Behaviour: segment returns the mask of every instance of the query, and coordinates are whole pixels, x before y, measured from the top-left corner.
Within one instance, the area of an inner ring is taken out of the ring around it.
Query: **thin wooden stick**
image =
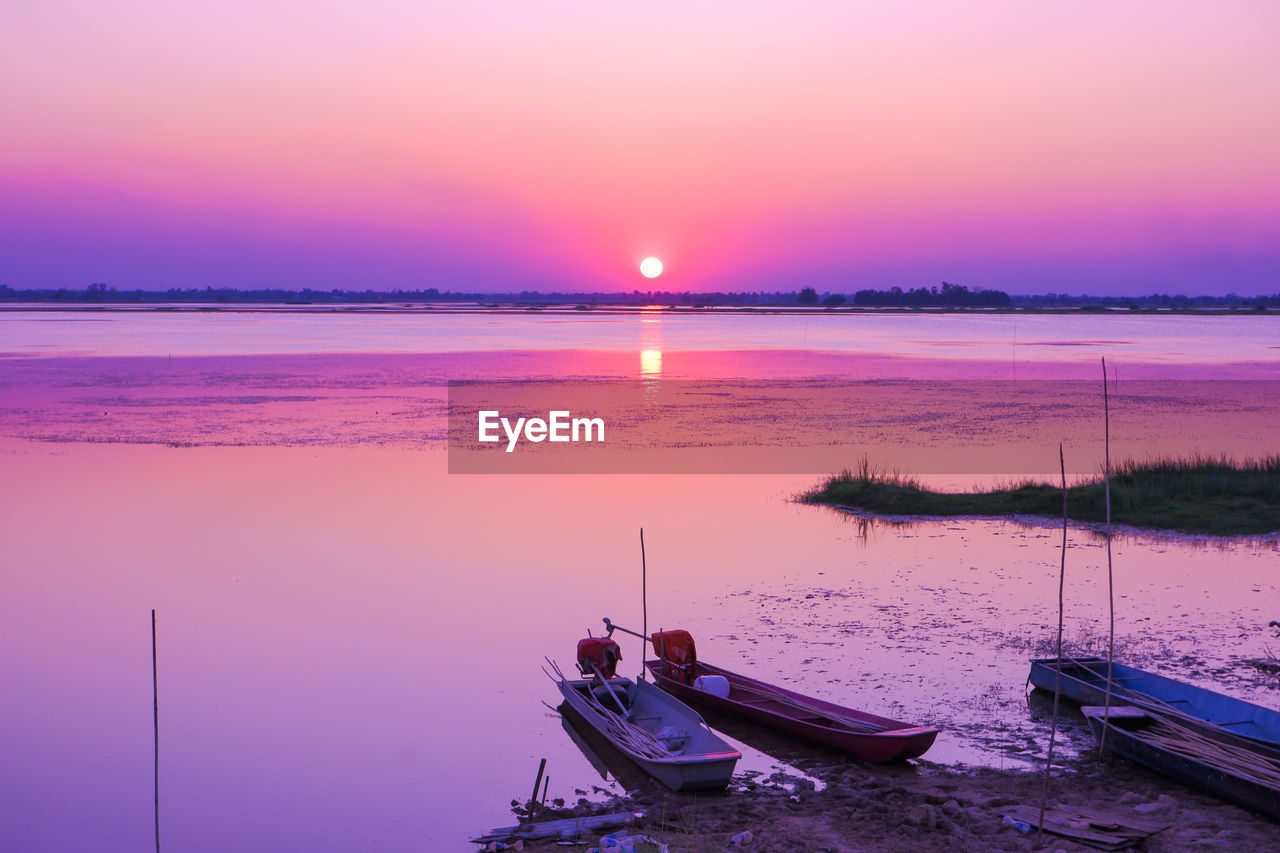
[[[1244,746],[1226,743],[1210,739],[1167,718],[1152,717],[1153,723],[1140,732],[1130,732],[1136,736],[1170,750],[1213,766],[1227,773],[1256,781],[1274,788],[1280,787],[1280,760],[1261,755]]]
[[[1058,617],[1056,647],[1056,657],[1058,664],[1055,668],[1054,697],[1050,737],[1047,753],[1037,834],[1037,845],[1042,843],[1044,830],[1045,816],[1058,721],[1061,690],[1061,671],[1064,605],[1065,562],[1067,547],[1068,521],[1068,492],[1065,474],[1065,465],[1063,447],[1060,442],[1060,467],[1062,482],[1063,504],[1063,533],[1061,551],[1058,597]]]
[[[598,679],[618,708],[618,712],[624,719],[627,715],[627,710],[611,686],[598,669],[593,669],[593,676]]]
[[[642,561],[642,642],[640,660],[640,678],[645,679],[646,675],[644,663],[646,655],[647,627],[647,568],[643,532],[643,527],[640,527],[640,542]]]
[[[542,785],[543,776],[546,766],[547,760],[545,757],[541,759],[535,780],[529,805],[530,812],[537,806],[539,789]]]
[[[637,724],[626,719],[606,706],[588,689],[581,693],[584,700],[603,720],[608,730],[608,734],[621,745],[640,755],[651,758],[669,758],[672,752],[654,735]],[[554,674],[547,673],[549,677],[563,684],[567,680],[559,666],[549,658],[544,658],[551,667]]]
[[[155,849],[159,853],[160,849],[159,787],[158,781],[159,765],[158,712],[158,677],[157,654],[156,625],[156,611],[152,608],[151,615],[153,677],[153,724],[154,746],[154,768],[153,772],[154,790]]]
[[[1113,562],[1112,557],[1112,533],[1111,514],[1109,432],[1109,399],[1105,357],[1102,360],[1104,402],[1104,435],[1106,538],[1108,578],[1109,620],[1109,641],[1107,663],[1106,688],[1102,734],[1099,743],[1100,753],[1104,747],[1109,724],[1109,713],[1111,705],[1113,686],[1114,649],[1115,627]]]
[[[788,696],[775,687],[761,683],[748,686],[738,686],[730,688],[737,694],[752,694],[763,697],[770,701],[779,703],[825,717],[834,723],[860,733],[874,733],[888,731],[886,726],[848,717],[830,710],[819,708]]]

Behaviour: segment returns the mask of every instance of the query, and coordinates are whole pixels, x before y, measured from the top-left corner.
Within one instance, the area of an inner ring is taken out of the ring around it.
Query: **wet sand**
[[[1002,821],[1009,807],[1041,805],[1043,772],[984,768],[962,771],[922,761],[910,767],[872,766],[833,759],[824,767],[809,770],[826,784],[822,791],[792,779],[736,780],[730,793],[674,795],[651,790],[601,804],[554,812],[554,816],[629,810],[645,810],[645,819],[627,828],[632,834],[647,834],[670,845],[671,852],[720,850],[737,834],[750,830],[753,839],[746,849],[769,853],[828,851],[844,853],[901,853],[944,850],[978,853],[1033,850],[1080,851],[1096,849],[1062,837],[1045,834],[1042,849],[1035,833],[1023,834]],[[1280,829],[1275,822],[1158,776],[1124,760],[1090,753],[1057,770],[1050,782],[1048,803],[1167,823],[1171,826],[1149,838],[1141,848],[1153,853],[1199,850],[1263,851],[1274,848]],[[554,841],[528,845],[528,849],[556,849]]]

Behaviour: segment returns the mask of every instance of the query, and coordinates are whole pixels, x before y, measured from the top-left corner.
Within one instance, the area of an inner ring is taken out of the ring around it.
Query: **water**
[[[1027,656],[1042,650],[1054,630],[1059,530],[975,519],[893,526],[791,502],[812,476],[449,476],[440,439],[440,382],[457,375],[639,375],[659,351],[663,374],[716,377],[821,371],[855,376],[910,367],[921,375],[957,375],[954,350],[988,353],[963,368],[997,369],[990,318],[864,318],[870,337],[812,333],[826,318],[688,317],[646,332],[648,318],[348,316],[167,314],[42,315],[0,314],[0,413],[4,574],[0,576],[0,755],[0,839],[16,850],[139,850],[151,843],[150,608],[159,613],[162,830],[166,846],[187,850],[467,849],[465,837],[510,822],[507,801],[527,797],[539,758],[547,757],[552,799],[610,786],[543,704],[557,695],[539,669],[544,654],[568,665],[574,643],[605,616],[633,628],[641,624],[638,527],[646,528],[650,626],[692,629],[702,656],[859,708],[945,728],[930,760],[1019,767],[1043,748],[1044,712],[1023,697]],[[1116,542],[1118,644],[1127,657],[1275,706],[1248,660],[1264,656],[1277,606],[1277,543],[1141,536]],[[1258,318],[1123,318],[1124,328],[1045,327],[1051,357],[1022,365],[1045,373],[1130,347],[1147,361],[1119,359],[1120,370],[1224,371],[1268,377],[1277,361]],[[1094,644],[1105,632],[1105,559],[1099,538],[1073,530],[1067,560],[1067,639]],[[747,746],[745,766],[769,773],[784,764]],[[94,405],[114,396],[129,418],[103,420]],[[623,642],[624,673],[639,669],[639,640]],[[776,351],[740,353],[759,334]],[[1068,751],[1086,740],[1069,731]]]
[[[36,311],[6,308],[0,315],[0,353],[28,355],[162,356],[315,353],[417,353],[580,350],[643,353],[702,351],[804,351],[997,363],[1012,376],[1016,363],[1082,364],[1092,369],[1100,354],[1138,363],[1172,366],[1276,363],[1280,358],[1280,341],[1274,317],[1253,315],[1003,314],[872,314],[816,311],[811,314],[707,313],[507,312],[435,313],[428,311],[359,310],[311,311],[246,306],[215,311]]]

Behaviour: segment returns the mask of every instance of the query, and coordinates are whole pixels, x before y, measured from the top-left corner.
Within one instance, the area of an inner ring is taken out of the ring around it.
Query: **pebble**
[[[909,810],[905,817],[906,822],[926,829],[932,831],[936,828],[937,822],[936,812],[932,806],[925,804],[921,804]]]

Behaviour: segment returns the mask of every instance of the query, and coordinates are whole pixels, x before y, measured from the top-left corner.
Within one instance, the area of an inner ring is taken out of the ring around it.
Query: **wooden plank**
[[[516,839],[533,840],[556,837],[575,837],[587,831],[629,824],[643,816],[642,812],[623,812],[532,823],[497,828],[484,835],[472,839],[473,843],[486,844],[490,842]]]
[[[1052,808],[1045,811],[1044,831],[1106,850],[1118,850],[1133,846],[1152,835],[1170,827],[1170,823],[1135,817],[1130,814],[1079,808]],[[1002,810],[1003,814],[1009,815],[1034,827],[1039,825],[1039,809],[1026,805],[1016,805]]]
[[[1102,812],[1080,807],[1074,807],[1065,811],[1072,811],[1084,818],[1096,823],[1116,826],[1148,834],[1154,834],[1169,828],[1172,824],[1170,822],[1138,817],[1129,813],[1119,814],[1112,812]]]
[[[1073,826],[1074,816],[1054,809],[1046,810],[1044,828],[1045,832],[1083,842],[1103,849],[1118,850],[1136,844],[1139,839],[1133,837],[1092,828],[1087,821],[1081,821],[1085,826]],[[1031,806],[1020,805],[1008,807],[1001,810],[1002,814],[1026,823],[1033,827],[1039,826],[1039,810]]]

